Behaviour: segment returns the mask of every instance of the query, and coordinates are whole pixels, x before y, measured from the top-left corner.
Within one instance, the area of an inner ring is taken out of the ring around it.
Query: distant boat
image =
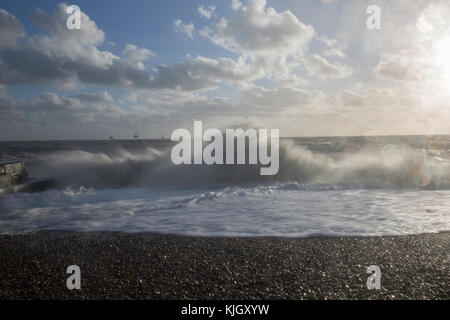
[[[112,136],[109,137],[110,140],[114,140],[114,137]]]
[[[137,133],[135,133],[133,137],[136,139],[139,137]]]

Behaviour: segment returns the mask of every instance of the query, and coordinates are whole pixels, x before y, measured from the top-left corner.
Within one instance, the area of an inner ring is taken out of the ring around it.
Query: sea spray
[[[228,165],[218,166],[205,164],[181,166],[173,164],[171,158],[172,144],[157,147],[148,141],[142,148],[132,150],[112,144],[109,149],[97,152],[93,150],[68,150],[41,153],[35,157],[32,166],[34,176],[46,176],[54,178],[58,186],[79,186],[99,188],[114,187],[164,186],[238,184],[293,181],[302,184],[340,185],[352,188],[383,188],[388,187],[445,189],[450,187],[450,164],[444,153],[440,154],[438,160],[431,156],[425,156],[424,150],[403,145],[386,148],[375,148],[370,145],[354,150],[344,150],[340,152],[324,152],[323,150],[332,149],[334,145],[312,145],[311,149],[322,146],[319,151],[314,151],[294,139],[285,139],[280,140],[279,153],[279,172],[272,176],[260,176],[261,164]],[[224,147],[224,158],[227,152]]]

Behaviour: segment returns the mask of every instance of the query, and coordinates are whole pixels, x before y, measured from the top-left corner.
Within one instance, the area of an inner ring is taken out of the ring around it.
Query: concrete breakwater
[[[49,179],[37,178],[32,178],[30,179],[24,163],[23,161],[10,161],[8,162],[0,162],[0,195],[2,194],[14,192],[36,192],[45,190],[53,185],[53,180]]]
[[[18,161],[16,162],[0,162],[0,188],[4,188],[13,185],[22,183],[28,179],[28,175],[23,162]]]

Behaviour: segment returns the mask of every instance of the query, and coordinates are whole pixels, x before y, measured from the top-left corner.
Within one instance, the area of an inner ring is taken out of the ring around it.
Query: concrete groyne
[[[2,194],[16,192],[35,192],[42,191],[49,188],[53,185],[53,180],[49,179],[39,178],[30,178],[26,169],[24,161],[9,161],[7,162],[0,162],[0,195]]]

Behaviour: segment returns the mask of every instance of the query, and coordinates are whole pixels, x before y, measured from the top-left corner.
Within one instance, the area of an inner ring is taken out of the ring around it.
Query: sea
[[[450,230],[450,136],[385,136],[381,137],[346,137],[280,138],[280,166],[278,174],[273,176],[260,176],[258,165],[173,165],[170,155],[173,143],[167,140],[9,141],[0,142],[0,161],[23,160],[31,177],[43,177],[55,179],[55,187],[41,192],[4,194],[0,198],[0,234],[18,234],[47,230],[142,232],[213,237],[253,237],[366,236],[397,235],[444,232]]]

